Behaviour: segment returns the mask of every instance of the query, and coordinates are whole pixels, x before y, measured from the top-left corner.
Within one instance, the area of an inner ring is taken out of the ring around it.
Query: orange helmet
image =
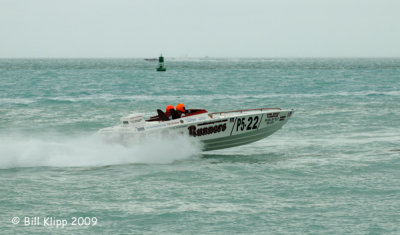
[[[169,113],[170,113],[170,110],[175,108],[174,107],[173,105],[168,105],[166,108],[166,112]]]
[[[176,110],[184,113],[185,113],[185,105],[181,103],[179,103],[178,105],[177,103]]]

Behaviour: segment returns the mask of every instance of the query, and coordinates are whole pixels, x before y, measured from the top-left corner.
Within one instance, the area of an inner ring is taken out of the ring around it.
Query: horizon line
[[[304,56],[272,57],[258,57],[254,56],[246,57],[236,57],[202,56],[197,57],[185,56],[173,56],[169,57],[164,55],[164,58],[181,59],[400,59],[400,56],[308,56]],[[150,59],[159,58],[158,57],[0,57],[0,59]]]

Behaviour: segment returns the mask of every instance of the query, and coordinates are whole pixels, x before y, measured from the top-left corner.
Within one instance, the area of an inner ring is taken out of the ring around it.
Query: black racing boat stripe
[[[259,129],[261,122],[263,118],[264,114],[263,113],[260,119],[260,122],[258,124],[257,131]]]
[[[239,118],[235,118],[235,120],[231,131],[230,136],[232,135],[233,130],[235,126],[236,120]]]

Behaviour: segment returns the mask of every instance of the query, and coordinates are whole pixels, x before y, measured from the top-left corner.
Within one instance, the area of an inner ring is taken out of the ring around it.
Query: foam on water
[[[127,146],[117,143],[109,143],[100,137],[95,135],[67,136],[61,136],[58,134],[50,134],[38,136],[25,136],[21,134],[17,134],[12,136],[0,136],[0,168],[33,167],[45,166],[60,167],[104,166],[111,165],[139,163],[144,164],[162,164],[171,163],[178,160],[189,159],[199,154],[202,148],[201,144],[194,139],[186,136],[179,136],[173,139],[157,138],[148,138],[139,144]]]

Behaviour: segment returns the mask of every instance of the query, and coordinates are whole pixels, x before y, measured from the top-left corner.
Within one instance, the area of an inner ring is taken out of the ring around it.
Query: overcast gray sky
[[[400,57],[400,0],[196,0],[11,0],[0,0],[0,57],[155,57],[162,53],[169,57],[304,57]]]

